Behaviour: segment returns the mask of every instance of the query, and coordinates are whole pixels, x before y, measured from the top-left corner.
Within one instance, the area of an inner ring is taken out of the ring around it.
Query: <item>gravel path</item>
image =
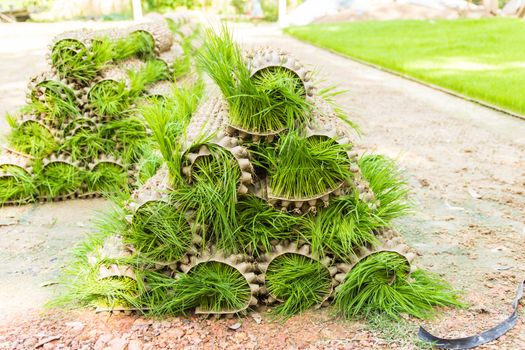
[[[239,39],[251,45],[273,45],[293,53],[307,63],[315,63],[323,78],[349,91],[337,101],[350,111],[353,119],[362,126],[363,136],[357,141],[361,147],[397,158],[409,177],[416,206],[415,214],[398,222],[397,226],[411,246],[421,254],[418,265],[441,274],[466,293],[464,299],[472,306],[467,310],[445,310],[443,316],[425,325],[442,336],[466,336],[490,327],[507,316],[517,283],[525,274],[525,122],[349,60],[282,35],[276,27],[237,25],[235,29]],[[164,323],[151,323],[141,334],[135,327],[137,317],[97,315],[90,312],[70,313],[51,311],[44,314],[18,316],[40,306],[49,293],[38,285],[55,274],[64,258],[64,250],[81,237],[93,215],[87,210],[104,206],[104,202],[99,200],[51,204],[35,207],[0,209],[1,257],[0,284],[9,286],[0,292],[0,312],[5,324],[0,330],[0,347],[25,349],[50,336],[62,336],[42,347],[53,348],[61,345],[72,348],[93,348],[98,340],[100,348],[140,348],[246,348],[302,348],[412,348],[405,343],[386,343],[359,324],[333,320],[328,311],[312,312],[293,318],[284,325],[269,321],[265,314],[260,325],[249,317],[236,332],[228,327],[238,320],[211,321],[194,318],[177,318]],[[6,52],[6,45],[8,26],[0,24],[0,57],[5,64],[0,72],[0,107],[11,109],[21,102],[29,70],[42,64],[46,25],[34,25],[33,29],[41,27],[40,42],[34,41],[26,55]],[[525,316],[521,310],[522,316],[514,330],[486,348],[501,349],[525,348]],[[14,275],[36,266],[24,283],[14,283]],[[15,67],[4,80],[6,67]],[[56,216],[51,229],[44,224]],[[43,242],[43,250],[36,245],[37,237]],[[13,306],[13,300],[23,300],[22,304]]]

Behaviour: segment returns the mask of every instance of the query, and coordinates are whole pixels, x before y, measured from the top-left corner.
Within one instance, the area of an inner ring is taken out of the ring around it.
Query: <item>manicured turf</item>
[[[411,76],[416,78],[525,115],[525,23],[520,19],[494,19],[419,21],[352,22],[348,23],[318,24],[286,29],[287,33],[307,42],[336,51],[345,55],[373,63]]]

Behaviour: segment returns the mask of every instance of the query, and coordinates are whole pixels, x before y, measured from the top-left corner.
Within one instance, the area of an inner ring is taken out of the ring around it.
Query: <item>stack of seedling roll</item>
[[[21,203],[37,200],[57,200],[76,197],[88,197],[125,190],[134,182],[138,172],[137,165],[145,154],[155,154],[147,150],[152,146],[147,125],[138,112],[138,106],[145,103],[157,103],[172,92],[174,84],[189,76],[191,63],[190,52],[183,47],[191,47],[191,39],[182,37],[178,31],[172,31],[167,20],[161,18],[154,21],[101,31],[83,30],[68,32],[58,35],[50,46],[48,57],[50,69],[32,78],[28,84],[27,105],[14,115],[8,115],[8,122],[12,129],[0,157],[0,205]]]
[[[344,317],[383,311],[396,318],[401,313],[422,317],[431,316],[434,306],[459,305],[457,295],[443,280],[414,266],[414,255],[391,226],[394,219],[406,214],[409,209],[407,185],[393,162],[382,156],[355,152],[353,126],[333,101],[334,90],[317,88],[313,72],[293,57],[278,50],[265,48],[243,53],[226,28],[219,33],[209,30],[198,57],[198,64],[216,84],[220,93],[203,102],[179,138],[174,138],[162,122],[154,128],[166,164],[100,225],[101,231],[78,251],[79,262],[68,272],[75,275],[74,283],[69,282],[65,300],[112,309],[135,309],[153,315],[178,314],[193,311],[198,314],[229,315],[242,314],[255,307],[269,306],[274,313],[286,318],[310,308],[333,304]]]

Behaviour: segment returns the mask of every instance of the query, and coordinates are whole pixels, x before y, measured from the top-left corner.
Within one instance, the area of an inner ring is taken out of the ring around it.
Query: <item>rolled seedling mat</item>
[[[93,266],[95,266],[104,260],[113,260],[130,257],[132,254],[123,242],[121,236],[111,236],[106,239],[101,247],[88,255],[88,263]],[[114,264],[101,264],[99,267],[99,279],[115,277],[127,277],[135,280],[136,278],[134,271],[130,266]]]
[[[182,272],[179,268],[180,264],[189,262],[189,257],[197,254],[201,251],[199,247],[203,241],[202,237],[192,221],[189,213],[182,212],[166,198],[151,200],[142,204],[132,215],[131,223],[132,227],[131,231],[124,237],[129,249],[141,257],[145,258],[144,266],[149,270],[164,271],[171,275]],[[166,249],[168,244],[170,248]]]
[[[56,167],[63,168],[59,171],[55,170],[56,172],[51,180],[61,184],[63,188],[56,191],[58,192],[53,194],[48,184],[40,184],[38,199],[42,201],[59,201],[77,198],[82,191],[82,189],[84,182],[84,175],[86,170],[78,161],[73,161],[71,157],[63,154],[52,154],[51,156],[43,159],[42,164],[42,168],[39,175],[42,177],[43,181],[49,180],[54,168]],[[65,174],[66,169],[71,173]]]
[[[171,47],[173,43],[173,35],[166,22],[164,21],[157,21],[155,22],[146,22],[134,25],[127,28],[128,35],[134,32],[140,31],[148,33],[152,36],[155,42],[156,54],[159,54],[163,52],[168,51]]]
[[[111,66],[101,71],[99,76],[88,86],[83,89],[82,102],[85,104],[84,109],[88,114],[88,116],[93,118],[98,117],[104,119],[112,117],[107,115],[103,111],[99,111],[94,100],[94,94],[96,94],[99,89],[103,89],[105,84],[111,91],[114,91],[118,94],[121,93],[125,93],[121,97],[123,103],[129,103],[131,106],[130,96],[127,96],[125,91],[121,91],[120,85],[124,84],[123,88],[129,91],[131,84],[129,73],[129,71],[133,71],[138,72],[145,67],[145,63],[137,59],[133,58],[125,61],[118,65]]]
[[[241,254],[226,254],[225,252],[216,250],[212,247],[211,249],[204,251],[200,256],[190,255],[188,264],[181,264],[180,269],[185,273],[191,274],[192,270],[196,269],[200,264],[215,263],[223,264],[231,267],[243,276],[246,282],[247,291],[249,291],[249,295],[246,299],[242,307],[234,309],[211,310],[200,307],[196,307],[195,314],[217,315],[221,315],[245,313],[247,309],[257,305],[258,301],[257,297],[260,292],[260,287],[261,279],[257,271],[254,263],[249,261],[248,256]]]
[[[313,99],[315,107],[313,117],[306,126],[304,133],[306,137],[318,137],[331,139],[341,145],[349,145],[353,146],[352,137],[349,126],[336,115],[332,106],[321,98],[315,95]],[[352,148],[348,149],[347,154],[351,162],[350,170],[354,173],[353,181],[353,186],[359,193],[359,198],[363,201],[369,204],[370,208],[377,208],[379,204],[368,182],[363,176],[357,162],[360,154]]]
[[[83,90],[72,83],[68,83],[66,79],[61,79],[52,71],[46,71],[31,78],[27,85],[28,89],[26,100],[28,104],[39,102],[45,105],[56,103],[53,98],[59,99],[62,101],[71,103],[70,108],[61,108],[59,112],[60,116],[59,120],[50,115],[50,111],[43,111],[38,115],[44,123],[49,124],[55,127],[59,127],[63,124],[77,117],[80,113],[83,104],[82,99]]]
[[[89,134],[97,134],[102,123],[94,123],[90,121],[82,120],[78,120],[72,125],[67,125],[71,127],[67,129],[67,134],[64,135],[64,144],[67,145],[70,140],[80,134],[86,131]],[[84,156],[81,151],[75,155],[69,147],[66,147],[65,153],[70,153],[72,159],[75,161],[79,160],[80,164],[84,165],[88,165],[87,164],[82,156]],[[88,145],[89,144],[85,143],[78,147],[78,149],[85,150]]]
[[[314,105],[319,104],[320,100],[316,98],[315,94],[316,90],[312,79],[313,73],[307,69],[294,57],[274,49],[261,48],[246,52],[244,57],[252,79],[262,72],[277,70],[286,70],[292,73],[304,87],[305,94],[304,98]],[[275,136],[284,132],[287,127],[283,127],[276,130],[248,130],[231,122],[228,126],[228,132],[233,135],[238,135],[242,138],[253,138],[256,142],[262,138],[269,139],[270,143]]]
[[[65,141],[65,139],[75,135],[78,131],[87,129],[93,131],[91,132],[96,132],[102,126],[102,122],[101,118],[92,117],[85,113],[84,116],[72,120],[63,126],[61,132],[61,136]]]
[[[99,281],[106,279],[130,279],[137,282],[137,277],[132,266],[120,263],[108,263],[107,261],[129,258],[132,254],[132,253],[123,242],[121,236],[110,236],[105,239],[103,244],[88,254],[87,259],[88,263],[92,268],[96,269],[97,277]],[[117,313],[122,312],[126,314],[130,314],[134,311],[138,311],[140,309],[129,307],[107,307],[97,306],[96,312],[108,312]]]
[[[60,131],[47,124],[44,124],[39,117],[32,115],[28,115],[18,114],[15,119],[16,125],[11,132],[6,138],[10,145],[3,147],[11,153],[16,153],[34,159],[40,159],[51,154],[59,148],[63,141],[63,139]]]
[[[182,175],[191,182],[192,166],[198,158],[212,155],[206,144],[210,144],[218,146],[228,151],[237,161],[241,173],[238,194],[244,194],[248,193],[248,187],[253,183],[254,173],[254,168],[250,161],[249,152],[247,148],[243,146],[238,138],[227,135],[225,131],[227,117],[226,104],[221,98],[212,98],[203,104],[192,118],[187,130],[187,141],[184,147],[184,160],[181,171]],[[205,144],[200,144],[198,140],[207,140]]]
[[[106,38],[113,41],[124,38],[136,32],[144,32],[151,37],[155,45],[153,54],[157,55],[165,51],[169,50],[173,42],[173,36],[166,22],[162,21],[157,23],[146,23],[138,24],[124,28],[115,28],[98,31],[82,30],[63,33],[55,37],[49,49],[49,53],[47,57],[50,65],[57,75],[75,83],[84,86],[95,76],[98,70],[105,65],[109,64],[109,56],[107,62],[92,61],[90,56],[85,56],[83,63],[89,73],[83,70],[79,70],[79,66],[72,62],[66,63],[60,61],[54,62],[53,58],[55,54],[58,56],[73,57],[77,54],[87,55],[90,51],[93,44],[97,39]],[[64,66],[59,66],[62,64],[67,64]]]
[[[169,50],[161,53],[157,58],[157,59],[162,61],[166,63],[168,70],[169,68],[170,73],[173,72],[173,66],[179,61],[184,58],[185,53],[180,45],[176,43],[175,42]]]
[[[249,153],[247,148],[238,145],[238,140],[223,134],[221,135],[223,136],[207,142],[207,144],[214,144],[219,146],[228,151],[236,159],[240,172],[239,184],[237,190],[238,194],[247,194],[249,190],[248,188],[253,182],[254,176],[254,169],[249,158]],[[191,183],[193,167],[195,163],[199,158],[203,157],[214,156],[206,144],[202,144],[196,147],[188,149],[183,156],[184,158],[181,171],[183,176]]]
[[[86,166],[89,171],[89,175],[92,175],[100,171],[105,167],[113,168],[119,176],[116,180],[118,182],[112,184],[116,188],[124,188],[128,185],[132,185],[134,183],[136,175],[136,168],[133,166],[128,166],[120,159],[110,155],[99,155],[99,157],[93,160]],[[82,198],[89,198],[99,196],[109,191],[107,190],[109,189],[101,188],[96,184],[86,180],[85,187],[85,191],[78,196]],[[111,180],[115,180],[115,179],[108,179]]]
[[[387,252],[391,252],[396,253],[403,257],[409,267],[410,273],[415,271],[416,267],[413,263],[416,257],[416,254],[412,252],[410,248],[403,241],[401,237],[389,235],[377,238],[379,238],[380,243],[374,247],[365,247],[367,246],[360,247],[355,250],[353,255],[349,256],[346,262],[341,262],[336,265],[337,269],[337,273],[334,277],[334,287],[344,282],[345,278],[352,269],[367,258],[375,254],[379,254]]]
[[[8,186],[15,186],[20,182],[25,180],[19,178],[19,174],[31,181],[33,176],[32,159],[11,152],[5,151],[0,154],[0,186],[7,186],[2,189],[8,190]],[[26,203],[32,200],[34,193],[21,193],[17,196],[13,193],[0,203],[0,206],[5,205],[12,205]]]
[[[305,257],[322,265],[326,270],[326,275],[332,279],[338,272],[330,257],[322,257],[322,258],[312,255],[311,250],[311,246],[305,242],[301,241],[288,241],[284,240],[274,245],[272,251],[266,253],[260,256],[257,260],[257,267],[261,274],[261,279],[264,279],[265,283],[260,294],[264,296],[264,303],[271,304],[285,301],[280,297],[272,294],[268,291],[267,278],[268,269],[275,260],[286,255],[297,255]],[[320,296],[320,301],[316,307],[326,306],[328,298],[332,295],[334,285],[332,281],[327,291]]]
[[[352,164],[350,169],[354,175],[350,183],[343,181],[334,188],[310,197],[295,198],[277,195],[273,193],[268,181],[265,179],[256,184],[256,195],[261,198],[265,198],[270,206],[283,211],[301,215],[309,212],[316,213],[319,207],[328,207],[332,198],[347,195],[351,193],[355,190],[359,192],[359,199],[368,204],[371,209],[377,209],[379,202],[376,198],[367,180],[362,175],[360,169],[356,164]]]
[[[340,118],[337,115],[332,105],[319,96],[316,95],[312,97],[313,107],[313,114],[307,125],[305,127],[305,137],[318,136],[325,136],[332,139],[340,144],[352,144],[353,136],[351,132],[351,127]]]
[[[225,123],[225,118],[227,118],[226,105],[222,98],[217,96],[212,96],[202,103],[192,117],[190,122],[186,130],[186,149],[188,148],[201,137],[212,135],[219,130]]]
[[[290,211],[296,214],[303,214],[309,212],[316,213],[319,206],[328,207],[330,202],[330,199],[334,197],[338,197],[349,193],[347,184],[343,181],[335,187],[324,192],[310,197],[297,198],[285,197],[274,194],[268,182],[266,182],[266,189],[268,204],[272,207],[286,212]]]
[[[355,175],[350,179],[342,179],[336,182],[332,185],[321,192],[313,194],[304,194],[290,195],[284,192],[278,193],[272,188],[271,182],[273,173],[269,171],[268,177],[265,182],[267,199],[269,205],[282,211],[287,212],[291,212],[295,214],[303,214],[309,212],[316,213],[319,207],[328,207],[332,198],[346,195],[353,192],[355,186],[354,181]],[[352,159],[348,156],[348,152],[341,154],[348,157],[348,162],[349,166],[348,173],[355,174],[355,171],[359,169],[356,162],[352,163]],[[326,136],[314,136],[324,138]],[[278,169],[274,169],[276,172]],[[333,139],[326,137],[331,140]]]
[[[51,124],[47,123],[43,120],[41,116],[22,114],[17,116],[18,129],[27,124],[31,123],[36,124],[52,136],[55,142],[59,144],[63,143],[64,137],[63,133],[60,128]]]
[[[126,208],[132,213],[129,222],[132,222],[134,214],[143,206],[151,202],[159,202],[168,203],[169,192],[172,190],[169,183],[169,173],[167,168],[164,164],[157,172],[156,174],[149,179],[141,186],[137,189],[133,191],[130,199],[126,204]]]
[[[172,93],[173,92],[174,84],[172,81],[166,80],[162,80],[149,85],[146,89],[146,96],[156,98],[161,98],[161,99],[169,97]]]
[[[313,95],[309,98],[313,107],[313,113],[304,131],[305,137],[316,136],[325,136],[335,140],[338,144],[350,144],[352,137],[348,125],[341,120],[336,114],[334,109],[330,104],[317,95]],[[260,132],[244,129],[236,125],[229,124],[226,130],[230,135],[239,137],[244,140],[247,139],[256,142],[262,139],[271,142],[280,134],[287,130],[284,127],[279,130],[274,131]]]
[[[267,47],[269,48],[259,48],[248,51],[245,54],[246,63],[252,77],[264,69],[279,68],[287,69],[296,75],[301,81],[304,87],[304,91],[306,92],[306,98],[311,98],[315,95],[316,89],[313,79],[313,72],[307,68],[296,58],[289,54],[277,49]]]
[[[63,40],[69,40],[76,41],[88,47],[90,46],[93,40],[104,38],[114,41],[124,38],[135,32],[146,32],[151,36],[155,43],[155,48],[156,54],[169,50],[173,42],[173,35],[165,21],[157,21],[153,22],[148,22],[140,23],[124,27],[117,27],[99,30],[94,30],[84,29],[64,32],[56,36],[53,40],[49,48],[50,53],[52,51],[56,44]]]
[[[148,210],[155,210],[160,207],[170,206],[169,195],[171,188],[169,182],[169,174],[166,166],[164,164],[154,176],[149,179],[140,187],[133,191],[130,200],[124,205],[129,213],[126,217],[126,221],[130,224],[139,226],[145,211],[147,216]],[[160,261],[156,260],[149,268],[155,270],[161,270],[167,268],[171,271],[178,272],[179,261]],[[131,244],[127,246],[131,251],[139,253],[141,252]],[[191,224],[188,220],[188,215],[184,214],[188,227],[191,231]],[[191,251],[197,251],[190,245],[188,248],[187,254]]]

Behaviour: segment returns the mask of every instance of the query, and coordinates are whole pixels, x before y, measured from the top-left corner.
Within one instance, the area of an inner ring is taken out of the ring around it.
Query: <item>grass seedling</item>
[[[377,210],[373,210],[364,202],[360,200],[357,193],[350,194],[332,199],[329,207],[321,210],[316,216],[307,216],[303,222],[302,232],[304,237],[312,246],[312,250],[320,255],[327,251],[332,253],[340,259],[347,260],[353,253],[356,247],[367,245],[375,245],[377,241],[373,232],[381,228],[390,226],[393,219],[406,215],[410,207],[407,199],[408,189],[406,183],[394,163],[386,158],[374,155],[368,155],[361,158],[359,162],[363,175],[368,181],[380,204]]]
[[[114,44],[114,60],[118,61],[121,60],[132,57],[137,57],[141,59],[149,59],[154,56],[155,42],[152,36],[148,33],[144,31],[137,31],[132,33],[126,37],[118,40]]]
[[[301,137],[295,132],[291,132],[279,140],[276,149],[268,148],[260,154],[267,165],[269,176],[268,181],[274,195],[286,198],[308,198],[322,194],[330,190],[334,190],[344,181],[351,180],[350,162],[346,152],[349,146],[337,144],[334,140],[314,137],[306,138]]]
[[[124,119],[111,120],[100,127],[100,134],[103,139],[112,141],[112,148],[111,146],[108,152],[122,159],[127,163],[135,163],[139,160],[146,146],[150,146],[144,121],[136,116],[132,116]]]
[[[138,71],[129,70],[128,73],[130,84],[129,89],[126,85],[124,81],[104,80],[95,85],[90,91],[88,96],[89,102],[96,114],[103,116],[116,117],[129,115],[131,111],[131,107],[139,95],[143,92],[147,85],[169,77],[169,69],[163,61],[157,60],[152,60],[147,62],[143,68]]]
[[[234,42],[230,33],[224,26],[219,34],[210,29],[206,32],[206,42],[197,57],[200,67],[207,73],[218,86],[228,102],[231,123],[249,131],[258,132],[279,131],[285,128],[292,128],[303,125],[309,118],[311,111],[311,105],[305,98],[304,86],[298,77],[290,71],[282,68],[265,69],[252,76],[243,59],[240,47]]]
[[[236,235],[237,245],[249,254],[253,254],[257,256],[271,250],[273,242],[288,239],[292,239],[298,235],[293,232],[294,227],[300,222],[300,218],[272,208],[263,200],[254,196],[248,196],[240,199],[236,206],[237,213],[238,229]]]
[[[266,281],[269,293],[276,298],[284,301],[273,309],[277,315],[287,318],[304,311],[315,305],[322,303],[331,291],[331,277],[329,271],[320,263],[302,255],[289,253],[275,258],[270,264],[266,273]]]
[[[74,252],[75,256],[73,260],[63,272],[60,278],[59,284],[65,287],[60,295],[54,300],[47,304],[48,307],[58,306],[65,307],[76,307],[80,306],[87,307],[116,308],[127,308],[137,306],[139,297],[139,287],[137,281],[127,277],[111,277],[100,279],[99,270],[100,266],[104,264],[103,259],[93,265],[88,262],[86,256],[93,253],[92,242],[89,241],[76,248]]]
[[[236,235],[237,223],[235,206],[237,201],[237,188],[240,177],[240,170],[236,159],[226,150],[218,146],[208,144],[211,155],[198,157],[192,167],[191,186],[183,186],[172,193],[172,197],[178,208],[184,211],[194,211],[194,221],[203,228],[203,238],[205,242],[211,239],[221,249],[232,251],[236,250]]]
[[[61,195],[69,195],[80,189],[85,177],[85,172],[72,165],[64,163],[59,162],[53,163],[46,166],[36,175],[36,184],[38,191],[40,197],[47,197],[54,198]]]
[[[136,181],[136,185],[139,186],[143,184],[150,178],[155,175],[160,168],[164,162],[161,154],[154,147],[152,141],[148,140],[143,146],[141,152],[140,150],[141,156],[136,162],[136,165],[138,169],[138,175]]]
[[[380,217],[385,223],[389,223],[394,219],[408,214],[410,210],[410,204],[407,198],[409,193],[409,189],[403,175],[394,162],[388,158],[378,155],[365,155],[358,162],[364,177],[369,183],[370,187],[373,191],[380,204],[376,215]]]
[[[94,169],[86,174],[86,181],[88,188],[88,192],[93,192],[107,194],[114,193],[125,190],[127,188],[128,180],[128,172],[120,166],[112,163],[102,163],[97,165]]]
[[[7,140],[11,147],[18,151],[29,155],[38,159],[40,159],[50,154],[58,148],[58,145],[54,137],[46,127],[37,122],[29,121],[22,124],[19,124],[14,117],[8,115],[7,118],[8,123],[11,128],[11,133],[7,136]]]
[[[33,200],[36,190],[32,177],[24,169],[14,166],[4,165],[0,167],[0,207],[7,202],[27,201]],[[10,175],[1,175],[4,172]]]
[[[137,71],[130,70],[128,73],[130,80],[130,92],[131,96],[138,96],[142,92],[143,92],[147,85],[151,84],[160,80],[164,80],[169,78],[170,76],[169,68],[165,62],[161,60],[155,59],[146,62],[145,66],[141,69]]]
[[[41,116],[45,122],[58,126],[61,126],[64,121],[79,116],[80,112],[75,97],[74,92],[67,86],[57,81],[49,80],[40,83],[32,93],[31,98],[31,103],[23,109],[26,112]]]
[[[51,60],[53,65],[57,70],[61,77],[67,78],[84,85],[91,81],[97,74],[112,58],[113,54],[112,44],[109,40],[105,39],[94,40],[90,49],[79,41],[72,39],[66,39],[60,41],[53,46],[51,53]]]
[[[114,202],[110,210],[102,212],[95,220],[96,233],[91,234],[82,242],[74,248],[68,263],[64,264],[65,268],[61,271],[58,281],[60,286],[59,295],[46,306],[53,307],[59,306],[75,308],[80,306],[87,307],[128,307],[139,306],[139,291],[144,288],[139,282],[126,277],[117,277],[100,279],[99,266],[112,262],[117,262],[119,259],[108,259],[101,255],[105,240],[114,235],[119,235],[130,227],[125,218],[126,213],[123,202],[128,199],[124,195],[120,198],[112,198]],[[137,281],[141,281],[139,274]]]
[[[392,252],[381,252],[371,255],[360,262],[349,272],[344,281],[337,289],[335,299],[335,304],[338,310],[346,317],[351,317],[361,314],[369,314],[373,312],[383,312],[396,320],[402,312],[419,318],[428,318],[434,314],[434,306],[459,306],[463,305],[458,301],[458,295],[447,283],[437,276],[421,270],[415,272],[409,275],[410,266],[402,255]]]
[[[172,183],[175,187],[183,185],[184,181],[181,175],[182,146],[181,142],[190,119],[197,107],[198,102],[203,93],[203,85],[201,83],[185,88],[174,88],[172,95],[155,103],[145,104],[140,110],[152,133],[153,138],[168,167]]]
[[[151,312],[156,315],[175,314],[180,314],[197,307],[202,311],[209,312],[233,311],[242,309],[250,301],[250,289],[248,283],[242,274],[231,266],[221,263],[213,262],[202,263],[191,269],[189,273],[174,279],[158,273],[151,273],[146,276],[146,282],[151,289],[149,298],[146,304],[151,308]]]
[[[111,207],[100,211],[94,220],[95,227],[98,234],[90,236],[94,240],[98,240],[98,242],[102,242],[106,238],[111,236],[120,235],[129,229],[130,225],[126,218],[129,213],[124,205],[129,201],[131,196],[129,192],[124,192],[122,193],[114,194],[109,197],[111,203]]]
[[[74,307],[81,306],[85,307],[118,308],[126,308],[135,306],[137,303],[137,297],[139,293],[139,289],[136,281],[128,277],[112,277],[99,279],[98,269],[100,265],[91,266],[86,265],[82,267],[77,265],[77,271],[68,272],[73,278],[63,283],[67,286],[67,290],[55,300],[48,304],[48,306],[57,306]]]
[[[60,148],[60,151],[71,156],[74,161],[81,161],[88,162],[95,158],[97,158],[99,154],[106,154],[109,150],[109,144],[108,140],[103,139],[98,131],[94,131],[89,128],[79,128],[74,135],[67,138],[66,139]]]
[[[88,95],[89,102],[97,115],[102,116],[116,117],[127,113],[133,101],[127,88],[125,82],[121,81],[119,82],[112,80],[105,80],[96,84],[90,91]]]
[[[311,244],[313,252],[319,256],[323,256],[328,252],[333,254],[339,259],[346,261],[351,257],[357,247],[368,245],[375,245],[378,241],[373,232],[385,224],[365,202],[360,201],[357,194],[350,194],[332,199],[329,207],[322,209],[315,215],[309,215],[304,217],[302,226],[300,231],[305,239]]]
[[[174,262],[180,259],[187,252],[192,240],[192,230],[184,215],[184,213],[168,203],[158,201],[156,202],[150,202],[141,207],[134,215],[131,227],[124,236],[125,242],[133,245],[134,249],[139,253],[142,259],[155,262]]]

